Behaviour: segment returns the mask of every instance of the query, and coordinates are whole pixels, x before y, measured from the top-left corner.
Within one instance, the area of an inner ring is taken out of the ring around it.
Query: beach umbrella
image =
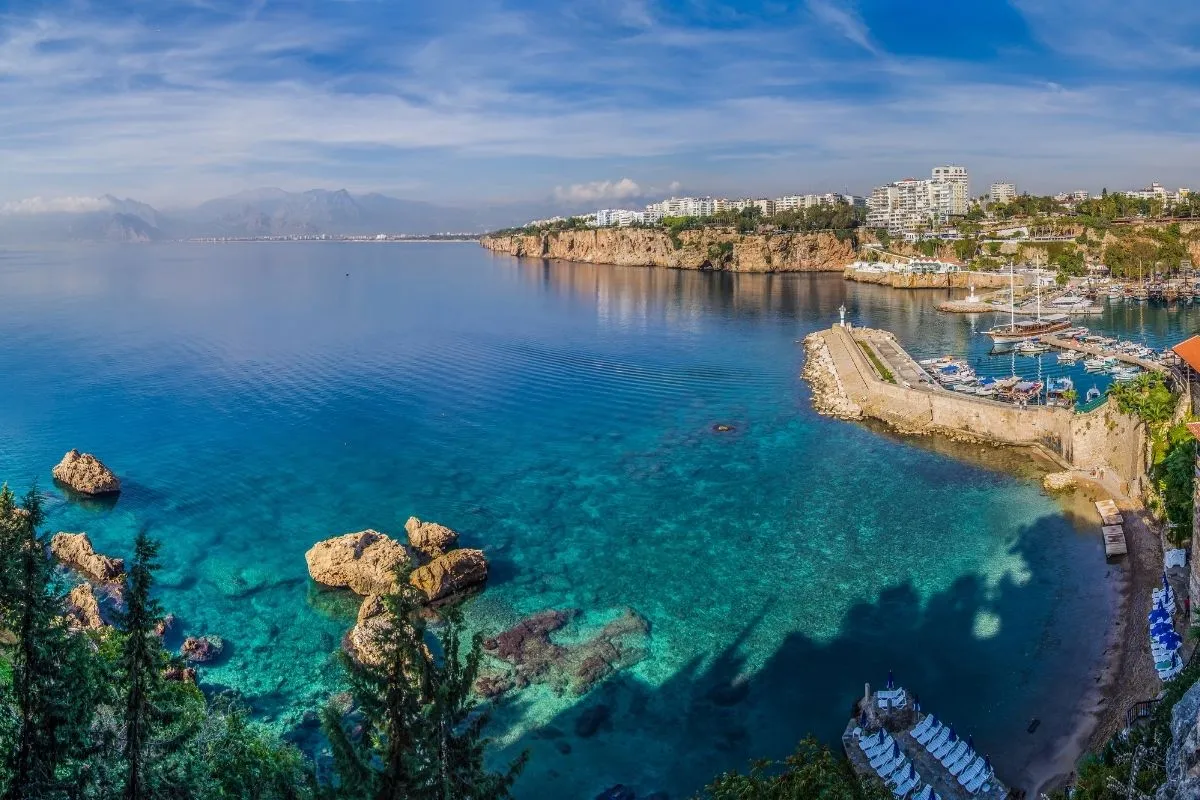
[[[921,714],[921,707],[919,697],[914,693],[913,698],[914,696],[914,710],[917,714]]]
[[[1160,605],[1150,612],[1147,619],[1152,623],[1169,621],[1172,617],[1167,610]]]
[[[1181,646],[1182,638],[1176,633],[1169,634],[1157,639],[1156,643],[1161,647],[1172,650],[1177,650]]]
[[[991,769],[990,756],[985,755],[984,771],[990,773]]]
[[[1170,596],[1171,588],[1165,570],[1162,577],[1164,589],[1166,594]]]
[[[1150,627],[1150,632],[1151,636],[1162,636],[1174,631],[1173,627],[1167,623],[1158,623]]]
[[[967,741],[968,747],[970,750],[974,750],[973,735],[969,735]]]
[[[887,679],[886,690],[892,690],[895,688],[894,683],[894,678],[893,671],[889,670]]]
[[[951,742],[957,741],[958,737],[957,736],[953,725],[951,725],[948,740]]]
[[[900,758],[901,752],[897,741],[894,741],[893,756],[893,760]]]

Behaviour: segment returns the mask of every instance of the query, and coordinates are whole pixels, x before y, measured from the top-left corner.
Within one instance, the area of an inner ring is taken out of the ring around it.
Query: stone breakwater
[[[674,235],[667,230],[646,228],[603,228],[526,234],[484,236],[480,241],[488,249],[513,256],[563,260],[623,266],[655,266],[685,269],[759,273],[782,272],[841,272],[856,256],[855,242],[827,233],[797,234],[743,234],[717,229],[686,230]]]
[[[1145,473],[1145,425],[1107,403],[1088,413],[1078,414],[1065,409],[1040,406],[1019,408],[1011,404],[951,392],[929,384],[916,384],[919,368],[888,333],[865,328],[855,329],[836,327],[811,334],[804,342],[807,356],[803,374],[813,390],[813,404],[818,413],[846,419],[871,418],[882,421],[902,434],[939,435],[953,439],[1003,445],[1036,446],[1052,454],[1057,460],[1076,469],[1105,468],[1133,488]],[[883,380],[860,348],[868,347],[897,376],[896,384]]]

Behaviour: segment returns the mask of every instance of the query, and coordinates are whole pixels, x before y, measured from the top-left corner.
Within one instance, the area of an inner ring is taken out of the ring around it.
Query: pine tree
[[[8,509],[2,524],[5,568],[4,595],[0,600],[3,623],[16,640],[12,653],[12,702],[15,714],[13,745],[5,755],[10,779],[2,798],[12,800],[45,797],[78,782],[81,765],[75,756],[87,750],[90,724],[103,688],[86,638],[71,632],[62,616],[62,596],[47,554],[48,542],[36,532],[44,517],[37,488],[30,490],[18,508],[11,505],[11,496],[0,503]]]
[[[134,557],[125,579],[125,610],[116,615],[116,626],[123,635],[121,658],[122,687],[125,698],[124,720],[125,740],[124,757],[127,769],[124,796],[127,800],[140,800],[147,796],[145,767],[147,745],[150,739],[152,722],[156,714],[154,699],[161,694],[166,657],[155,629],[162,616],[160,604],[150,596],[154,571],[158,568],[157,557],[160,544],[140,531],[135,539]]]
[[[470,692],[479,667],[480,639],[473,639],[471,651],[463,658],[456,614],[450,614],[441,643],[442,659],[437,658],[426,642],[427,628],[420,615],[421,597],[401,575],[397,590],[383,599],[387,615],[375,640],[379,658],[368,663],[341,654],[361,724],[352,735],[343,721],[341,710],[331,705],[325,709],[321,718],[333,752],[338,781],[331,795],[342,800],[466,800],[510,797],[510,787],[525,763],[524,754],[503,773],[489,773],[483,765],[485,714],[478,713]]]

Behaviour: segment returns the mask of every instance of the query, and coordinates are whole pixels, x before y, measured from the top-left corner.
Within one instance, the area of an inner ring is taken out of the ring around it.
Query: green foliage
[[[958,260],[966,262],[974,258],[978,252],[979,246],[978,240],[974,238],[964,238],[954,242],[955,255]]]
[[[1123,383],[1113,383],[1108,390],[1108,395],[1113,398],[1121,412],[1134,415],[1146,423],[1151,432],[1161,429],[1170,419],[1174,411],[1176,398],[1167,385],[1164,376],[1157,372],[1145,372],[1137,376],[1134,380]]]
[[[1062,206],[1051,197],[1023,194],[1006,203],[1000,203],[992,205],[989,210],[997,218],[1003,220],[1030,217],[1040,214],[1052,214],[1062,211]]]
[[[780,762],[759,761],[752,764],[749,773],[744,775],[736,772],[722,774],[703,790],[698,800],[846,800],[890,800],[891,794],[882,783],[876,780],[861,781],[844,758],[836,757],[828,748],[809,736],[799,743],[795,753]]]
[[[727,263],[732,257],[734,250],[734,244],[730,241],[724,241],[717,243],[711,243],[708,247],[707,253],[709,261],[714,265],[719,265]]]
[[[891,240],[889,232],[885,229],[876,229],[876,235],[882,247],[886,249],[890,246]]]
[[[871,347],[856,339],[856,343],[872,364],[880,377],[886,382],[894,384],[896,383],[895,377],[887,367],[882,362]]]
[[[1167,519],[1172,525],[1168,529],[1168,536],[1177,546],[1190,537],[1193,529],[1194,499],[1194,484],[1196,461],[1196,440],[1181,422],[1165,433],[1165,455],[1153,468],[1153,476],[1157,482]]]
[[[440,659],[426,641],[429,632],[420,614],[421,598],[406,580],[397,580],[397,590],[383,599],[385,611],[373,641],[380,657],[368,663],[341,654],[362,733],[351,732],[337,707],[328,706],[323,713],[323,726],[330,741],[339,781],[333,796],[347,800],[485,800],[510,797],[511,786],[526,761],[524,754],[501,773],[489,773],[482,764],[487,740],[481,735],[488,715],[478,709],[470,691],[480,666],[481,640],[476,636],[465,655],[462,651],[460,621],[453,611],[448,612],[440,640]]]

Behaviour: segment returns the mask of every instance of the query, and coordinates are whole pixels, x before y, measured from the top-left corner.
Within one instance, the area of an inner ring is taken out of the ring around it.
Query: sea
[[[356,598],[312,584],[303,553],[320,539],[369,527],[401,536],[409,515],[447,524],[491,560],[489,585],[463,608],[468,629],[489,636],[548,608],[577,612],[560,642],[580,642],[629,608],[649,621],[643,659],[583,694],[539,684],[507,695],[488,725],[497,766],[527,750],[532,757],[515,790],[520,798],[590,798],[619,782],[643,796],[690,797],[720,772],[787,755],[808,733],[834,745],[865,686],[893,678],[992,756],[1002,778],[1048,752],[1074,723],[1074,708],[1091,681],[1113,619],[1114,575],[1087,507],[1045,495],[1039,465],[1028,453],[895,436],[877,427],[819,417],[801,376],[804,336],[839,319],[893,330],[916,357],[965,356],[984,374],[1060,374],[1053,357],[990,356],[983,330],[1003,319],[935,312],[949,291],[904,291],[846,282],[837,274],[745,275],[518,260],[466,243],[336,243],[302,242],[0,249],[0,478],[21,492],[35,483],[49,495],[49,530],[87,531],[99,551],[127,557],[141,529],[163,542],[157,593],[188,635],[219,634],[228,644],[222,660],[199,670],[206,691],[235,691],[260,720],[318,753],[321,745],[303,718],[344,686],[335,654],[357,608]],[[1200,310],[1113,305],[1083,324],[1162,347],[1184,337]],[[71,447],[95,453],[119,474],[125,488],[115,503],[76,503],[52,484],[50,470]]]

